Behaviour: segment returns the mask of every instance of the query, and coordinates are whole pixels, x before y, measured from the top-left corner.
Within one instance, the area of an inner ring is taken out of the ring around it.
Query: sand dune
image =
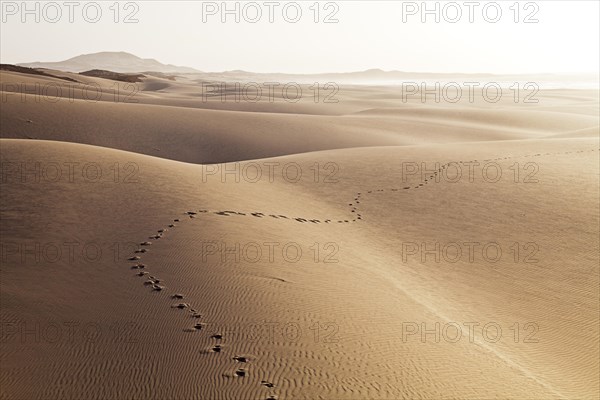
[[[0,195],[2,258],[0,287],[2,332],[0,391],[1,399],[41,398],[250,399],[546,398],[596,398],[600,389],[598,358],[599,246],[599,152],[598,91],[543,91],[540,104],[486,103],[447,104],[403,102],[393,87],[350,87],[340,93],[340,104],[195,102],[196,83],[186,79],[145,78],[136,104],[113,103],[111,88],[124,88],[124,82],[67,74],[102,87],[102,102],[83,101],[81,89],[72,101],[35,102],[36,93],[18,95],[15,83],[59,82],[55,78],[2,72],[1,138],[2,188]]]
[[[94,160],[103,165],[132,162],[139,166],[139,183],[61,183],[59,189],[53,184],[12,184],[2,194],[3,211],[26,223],[20,228],[8,218],[2,228],[17,243],[74,241],[97,244],[108,253],[114,244],[143,243],[160,229],[167,230],[140,258],[150,276],[159,277],[163,290],[155,294],[130,267],[134,249],[90,263],[76,256],[76,262],[42,260],[31,269],[13,262],[4,263],[3,276],[3,321],[48,324],[63,320],[97,324],[105,328],[125,324],[130,343],[123,344],[107,332],[92,343],[63,341],[53,344],[28,340],[3,354],[3,364],[15,367],[3,374],[2,390],[17,397],[69,397],[92,392],[99,398],[127,394],[134,397],[161,398],[166,396],[255,398],[275,393],[282,398],[313,398],[324,393],[334,398],[463,397],[590,397],[598,390],[597,332],[590,328],[597,325],[597,246],[597,179],[598,141],[583,138],[575,141],[523,141],[519,147],[502,143],[492,149],[484,145],[359,149],[309,154],[275,160],[308,166],[326,160],[340,165],[340,183],[199,183],[200,167],[128,153],[73,144],[2,139],[3,162],[38,158],[58,163]],[[410,182],[411,189],[399,192],[397,164],[403,160],[473,160],[475,155],[509,165],[516,160],[533,160],[540,165],[539,185],[516,185],[510,179],[493,185],[479,180],[463,184]],[[402,260],[401,243],[475,241],[485,238],[507,247],[514,241],[539,243],[539,264],[514,263],[510,256],[498,263],[421,263],[418,256]],[[497,343],[478,342],[434,343],[401,339],[402,323],[446,324],[451,321],[495,322],[504,327],[506,338]],[[276,251],[273,263],[264,255],[256,263],[212,254],[201,247],[212,240],[221,243],[295,243],[307,253],[297,262],[288,262]],[[538,324],[537,343],[514,343],[509,327],[516,322]],[[335,263],[315,262],[309,248],[315,243],[336,243]],[[293,218],[351,220],[353,199],[359,191],[361,220],[350,223],[302,223]],[[332,343],[314,340],[313,323],[322,323],[323,335],[331,335]],[[361,166],[373,163],[390,167],[387,175],[370,172]],[[38,369],[29,361],[33,357],[61,368]],[[557,318],[571,313],[573,303],[579,304],[576,322]],[[564,249],[564,237],[573,228],[578,240]],[[194,319],[190,310],[171,307],[184,301],[202,316]],[[475,198],[486,198],[493,207],[473,208]],[[279,328],[303,330],[297,339],[295,331],[284,337]],[[98,392],[97,380],[114,382]],[[564,217],[543,218],[557,208]],[[359,290],[361,285],[380,288],[376,292]],[[228,209],[247,215],[218,215]],[[248,372],[244,378],[234,376],[239,367]],[[16,199],[30,199],[11,211]],[[47,230],[34,234],[33,226],[48,226]],[[96,215],[96,209],[111,209],[111,214]],[[249,359],[244,364],[232,359],[238,355]],[[595,187],[583,193],[576,190],[578,186]],[[181,301],[169,297],[183,292]],[[32,219],[29,213],[46,210]],[[268,327],[278,327],[271,338]],[[139,384],[151,378],[155,385]],[[535,156],[542,145],[546,154]],[[452,360],[451,366],[436,361]]]
[[[297,153],[355,147],[412,145],[526,139],[567,134],[576,130],[589,129],[593,131],[599,127],[598,116],[593,112],[599,105],[597,91],[549,91],[540,96],[542,105],[516,104],[508,100],[500,107],[482,99],[453,106],[423,103],[416,99],[406,103],[391,89],[340,88],[339,104],[316,104],[309,98],[292,105],[281,99],[271,102],[266,99],[261,103],[205,101],[188,95],[193,90],[198,91],[198,85],[174,83],[166,79],[151,78],[143,84],[154,89],[178,86],[173,92],[156,94],[141,90],[128,100],[127,94],[132,93],[125,83],[96,78],[81,77],[97,91],[87,95],[85,90],[61,90],[62,98],[48,100],[57,90],[45,97],[44,87],[53,79],[22,74],[2,72],[3,109],[0,115],[3,127],[2,137],[66,141],[119,149],[181,161],[206,164],[272,157]],[[557,103],[563,97],[562,105],[577,104],[573,111],[548,109],[548,105]],[[385,107],[374,107],[373,96],[388,100]],[[104,100],[96,102],[84,100],[96,94]],[[52,83],[64,87],[64,82],[55,79]],[[315,110],[329,115],[310,114]],[[135,99],[135,104],[122,102]],[[121,101],[115,102],[115,92]],[[215,111],[211,107],[224,108]],[[69,116],[60,119],[56,115]]]

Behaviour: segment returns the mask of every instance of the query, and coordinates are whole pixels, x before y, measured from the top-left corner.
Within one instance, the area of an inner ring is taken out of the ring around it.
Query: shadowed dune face
[[[164,76],[147,72],[137,85],[54,70],[48,74],[81,82],[71,88],[63,78],[1,71],[0,150],[1,177],[0,206],[2,252],[0,288],[2,335],[1,399],[68,398],[379,399],[596,398],[599,391],[599,185],[598,90],[541,90],[538,104],[515,103],[509,94],[496,104],[482,98],[453,104],[403,97],[394,86],[340,86],[337,103],[316,103],[310,96],[293,103],[277,94],[272,101],[220,101],[223,91],[215,87],[204,102],[201,75]],[[41,87],[64,89],[52,102]],[[97,102],[85,98],[95,92]]]

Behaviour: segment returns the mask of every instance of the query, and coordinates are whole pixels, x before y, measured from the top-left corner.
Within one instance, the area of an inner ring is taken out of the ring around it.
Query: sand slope
[[[336,183],[304,179],[294,184],[281,179],[253,183],[202,179],[204,167],[93,146],[32,140],[0,140],[2,162],[95,163],[102,166],[135,164],[133,175],[106,175],[96,183],[83,179],[21,183],[11,171],[1,187],[2,243],[93,243],[104,251],[98,261],[86,260],[81,253],[53,261],[47,253],[38,264],[29,254],[23,262],[18,254],[7,254],[1,268],[3,340],[1,386],[2,398],[266,398],[274,394],[280,398],[596,398],[598,393],[598,142],[597,138],[521,140],[491,143],[347,149],[288,156],[258,162],[298,163],[306,171],[314,164],[336,163]],[[435,182],[435,172],[402,181],[402,162],[446,163],[472,160],[498,163],[506,174],[515,162],[537,164],[536,183],[515,183],[511,174],[492,184],[477,176],[473,182]],[[508,255],[493,263],[477,257],[474,262],[421,261],[420,255],[402,255],[403,243],[468,242],[498,242]],[[455,343],[414,335],[402,340],[403,324],[434,324],[496,323],[503,328],[502,339],[492,344],[476,332],[472,344],[466,337]],[[537,263],[516,262],[508,249],[513,242],[538,244]],[[164,289],[154,292],[126,259],[137,255]],[[238,262],[234,255],[208,254],[209,241],[248,248]],[[51,326],[77,322],[74,338],[51,339]],[[293,263],[280,252],[285,243],[304,250],[299,260]],[[524,342],[523,324],[536,323],[538,343]],[[30,330],[39,322],[41,336],[13,332],[19,320]],[[279,242],[271,262],[264,243]],[[253,263],[252,244],[258,244],[265,252]],[[510,328],[516,321],[521,325],[518,344]],[[148,239],[160,229],[168,229],[160,239]],[[147,253],[133,253],[133,249],[148,248]],[[314,243],[320,250],[315,262]],[[171,307],[186,302],[189,308]],[[245,377],[234,374],[242,367]],[[169,297],[181,293],[183,300]]]

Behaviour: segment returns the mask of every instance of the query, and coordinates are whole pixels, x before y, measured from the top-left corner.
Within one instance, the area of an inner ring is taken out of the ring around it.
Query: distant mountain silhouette
[[[326,81],[340,83],[350,83],[384,84],[410,81],[419,82],[426,80],[452,81],[462,79],[466,80],[505,81],[557,82],[586,79],[598,80],[598,74],[586,74],[582,76],[569,74],[509,74],[437,72],[415,72],[394,70],[370,69],[362,71],[346,72],[330,72],[303,74],[299,73],[253,72],[241,70],[234,70],[219,72],[203,72],[193,68],[162,63],[154,59],[143,59],[127,52],[101,52],[77,56],[67,60],[58,62],[38,62],[16,64],[20,67],[53,69],[62,71],[79,73],[100,70],[92,73],[107,76],[113,73],[119,74],[148,74],[173,80],[175,74],[199,74],[200,79],[241,81],[266,80],[306,82]]]
[[[124,52],[100,52],[98,53],[88,54],[77,56],[67,60],[58,62],[40,62],[17,64],[23,67],[53,69],[77,73],[96,69],[105,70],[123,73],[134,73],[149,71],[153,72],[172,73],[196,73],[200,71],[188,67],[184,67],[167,64],[163,64],[156,60],[152,59],[143,59],[132,54]]]

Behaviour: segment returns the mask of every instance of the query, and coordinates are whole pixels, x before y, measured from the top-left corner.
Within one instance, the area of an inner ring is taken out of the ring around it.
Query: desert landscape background
[[[0,66],[0,400],[21,399],[596,399],[600,398],[600,96],[597,73],[456,73],[371,69],[355,72],[212,72],[141,57],[124,51],[101,51],[52,61],[18,62],[3,56]],[[470,93],[467,83],[478,84]]]

